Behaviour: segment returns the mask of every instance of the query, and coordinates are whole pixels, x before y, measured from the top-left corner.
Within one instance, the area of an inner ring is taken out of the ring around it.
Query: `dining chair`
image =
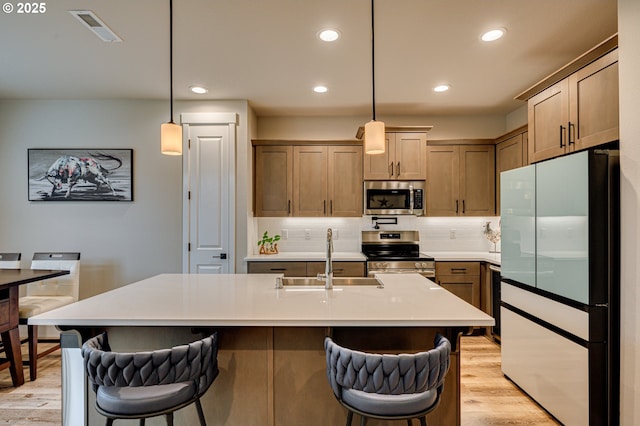
[[[70,270],[69,274],[58,277],[27,284],[25,296],[19,298],[19,323],[27,326],[27,338],[20,343],[28,342],[28,363],[30,371],[30,378],[33,382],[37,377],[37,359],[47,355],[60,348],[59,343],[51,347],[38,354],[38,326],[28,324],[28,319],[33,316],[78,301],[79,294],[80,252],[41,252],[34,253],[31,264],[31,269],[60,270]],[[59,342],[59,338],[53,338],[54,341]],[[46,340],[52,340],[49,336]]]
[[[147,418],[164,415],[168,426],[173,424],[173,413],[182,408],[195,403],[199,419],[201,425],[206,426],[200,398],[209,388],[219,373],[217,360],[218,346],[218,335],[214,333],[208,337],[191,343],[170,348],[141,352],[113,352],[109,346],[107,332],[86,341],[83,345],[81,351],[89,383],[96,395],[95,406],[96,410],[107,418],[106,425],[112,425],[115,419],[139,419],[142,426]]]
[[[0,269],[20,269],[21,253],[0,253]]]
[[[391,420],[406,420],[409,426],[413,418],[419,418],[421,426],[426,426],[426,415],[438,406],[444,386],[445,377],[450,365],[451,343],[444,337],[438,333],[434,340],[434,348],[428,351],[411,354],[381,354],[367,353],[346,348],[335,343],[330,337],[326,337],[324,343],[326,355],[327,376],[335,397],[348,411],[346,425],[351,425],[353,413],[361,415],[361,426],[366,425],[368,418]]]

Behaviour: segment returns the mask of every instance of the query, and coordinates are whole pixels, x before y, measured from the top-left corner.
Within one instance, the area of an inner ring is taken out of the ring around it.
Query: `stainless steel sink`
[[[348,286],[359,285],[383,287],[381,282],[372,277],[333,277],[333,286]],[[325,283],[324,281],[313,277],[282,277],[282,284],[284,287],[291,286],[315,286],[324,287]]]

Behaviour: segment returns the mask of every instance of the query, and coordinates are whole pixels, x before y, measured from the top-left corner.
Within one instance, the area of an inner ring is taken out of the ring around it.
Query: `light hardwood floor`
[[[500,349],[498,345],[482,336],[462,337],[461,349],[461,374],[462,426],[509,425],[519,425],[554,426],[559,424],[535,403],[502,375],[500,368]],[[38,379],[34,382],[28,381],[28,369],[25,367],[26,384],[18,388],[13,388],[8,369],[0,371],[0,425],[6,424],[20,426],[60,425],[61,390],[60,385],[60,350],[40,359],[39,364]]]

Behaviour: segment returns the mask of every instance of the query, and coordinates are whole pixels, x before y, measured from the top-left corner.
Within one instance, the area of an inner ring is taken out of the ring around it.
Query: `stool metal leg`
[[[421,426],[427,426],[426,417],[427,416],[424,416],[420,418],[420,422]]]
[[[349,410],[348,413],[346,421],[346,426],[351,426],[352,422],[353,414],[353,412]]]
[[[199,419],[200,423],[201,426],[206,426],[206,422],[203,411],[200,399],[198,397],[195,402]]]

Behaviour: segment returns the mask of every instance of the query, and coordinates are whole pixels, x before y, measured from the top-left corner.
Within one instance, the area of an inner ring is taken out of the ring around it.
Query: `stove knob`
[[[421,267],[420,263],[416,262],[415,265],[416,268],[418,269],[422,268]]]
[[[427,268],[427,263],[425,262],[422,263],[422,268],[426,268],[425,269]]]

